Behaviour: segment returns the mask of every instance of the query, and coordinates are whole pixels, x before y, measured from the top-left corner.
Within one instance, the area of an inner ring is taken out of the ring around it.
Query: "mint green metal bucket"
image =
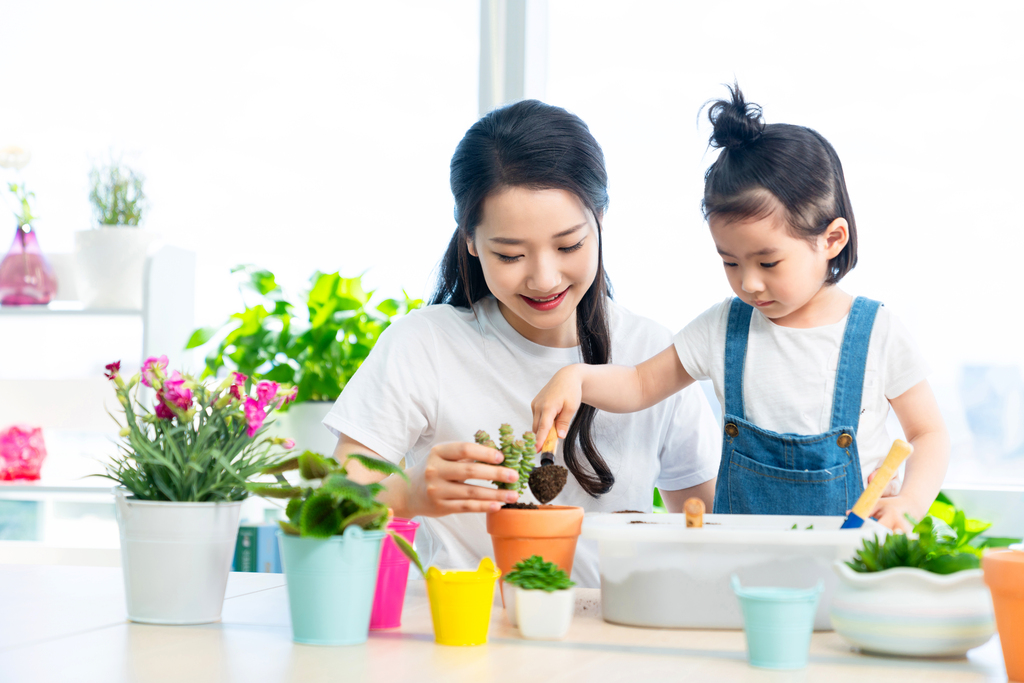
[[[771,669],[801,669],[807,665],[810,642],[818,600],[825,584],[820,581],[813,588],[799,589],[775,587],[742,587],[737,576],[733,575],[731,581],[734,592],[740,600],[748,649],[748,661],[752,666]]]
[[[384,535],[383,531],[366,531],[356,526],[349,526],[343,535],[322,539],[295,536],[278,532],[283,568],[286,577],[294,642],[321,645],[344,645],[364,643],[367,639],[376,583],[381,544]]]

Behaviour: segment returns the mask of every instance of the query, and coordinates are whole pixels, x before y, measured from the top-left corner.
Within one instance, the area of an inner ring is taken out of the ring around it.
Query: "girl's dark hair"
[[[708,115],[714,129],[710,141],[711,146],[721,148],[722,152],[705,174],[705,189],[702,207],[705,218],[717,215],[736,220],[765,217],[781,206],[785,213],[784,218],[794,234],[810,241],[824,233],[830,223],[841,216],[849,225],[849,240],[843,250],[830,261],[826,284],[835,284],[857,264],[857,236],[855,220],[840,160],[832,145],[817,132],[805,127],[786,124],[764,124],[760,106],[745,101],[737,84],[729,88],[731,99],[711,102]]]
[[[610,362],[611,348],[606,299],[611,297],[611,284],[604,270],[601,242],[601,221],[608,204],[607,181],[603,152],[583,120],[561,108],[531,99],[493,110],[472,126],[459,143],[451,160],[450,183],[455,202],[456,229],[440,265],[438,280],[430,304],[444,303],[467,308],[490,293],[478,259],[470,254],[467,246],[481,220],[484,201],[490,194],[512,187],[565,190],[577,197],[596,219],[598,234],[598,264],[595,280],[576,307],[576,328],[584,363],[601,365]],[[564,443],[564,463],[585,491],[595,497],[610,490],[615,478],[595,445],[592,430],[596,409],[584,404],[573,420]],[[579,463],[577,441],[589,465],[589,471]]]

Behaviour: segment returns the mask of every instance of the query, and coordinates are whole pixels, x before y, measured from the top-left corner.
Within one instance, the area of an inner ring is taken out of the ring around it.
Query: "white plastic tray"
[[[776,586],[805,588],[815,585],[820,578],[825,584],[815,621],[816,630],[830,630],[829,605],[838,580],[831,568],[832,561],[850,559],[866,538],[887,535],[888,529],[869,519],[861,529],[839,529],[845,517],[741,515],[706,515],[704,528],[686,528],[683,514],[594,514],[585,516],[581,536],[598,541],[599,547],[603,617],[609,622],[652,627],[743,628],[740,606],[730,587],[730,575],[737,574],[744,586]]]

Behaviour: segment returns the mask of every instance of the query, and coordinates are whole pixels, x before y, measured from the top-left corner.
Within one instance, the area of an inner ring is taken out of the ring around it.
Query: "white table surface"
[[[413,683],[420,681],[534,683],[628,681],[739,681],[794,682],[815,681],[926,682],[1006,680],[997,637],[960,659],[906,659],[859,655],[831,631],[813,634],[810,662],[805,670],[789,672],[761,671],[746,664],[743,631],[662,630],[622,627],[600,619],[598,590],[582,590],[568,639],[556,642],[523,640],[508,623],[500,604],[493,609],[489,644],[477,647],[447,647],[434,644],[429,608],[422,581],[410,582],[401,629],[372,633],[366,644],[338,647],[293,644],[283,575],[231,573],[221,623],[193,626],[157,626],[127,622],[120,569],[99,567],[0,565],[0,682],[65,683],[255,681],[333,682],[390,681]]]

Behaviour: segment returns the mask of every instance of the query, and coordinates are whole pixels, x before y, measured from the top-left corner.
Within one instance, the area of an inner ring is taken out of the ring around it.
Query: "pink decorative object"
[[[410,562],[391,538],[386,536],[383,540],[381,558],[379,564],[378,578],[371,617],[370,630],[376,630],[400,627]],[[394,517],[387,525],[388,530],[397,533],[412,545],[418,524],[414,521]]]
[[[57,290],[57,280],[49,263],[40,250],[36,234],[30,225],[18,226],[11,248],[0,264],[0,304],[7,305],[48,304]]]
[[[26,479],[33,480],[39,479],[41,466],[46,454],[46,450],[43,438],[42,429],[21,425],[16,425],[0,432],[0,480]]]

